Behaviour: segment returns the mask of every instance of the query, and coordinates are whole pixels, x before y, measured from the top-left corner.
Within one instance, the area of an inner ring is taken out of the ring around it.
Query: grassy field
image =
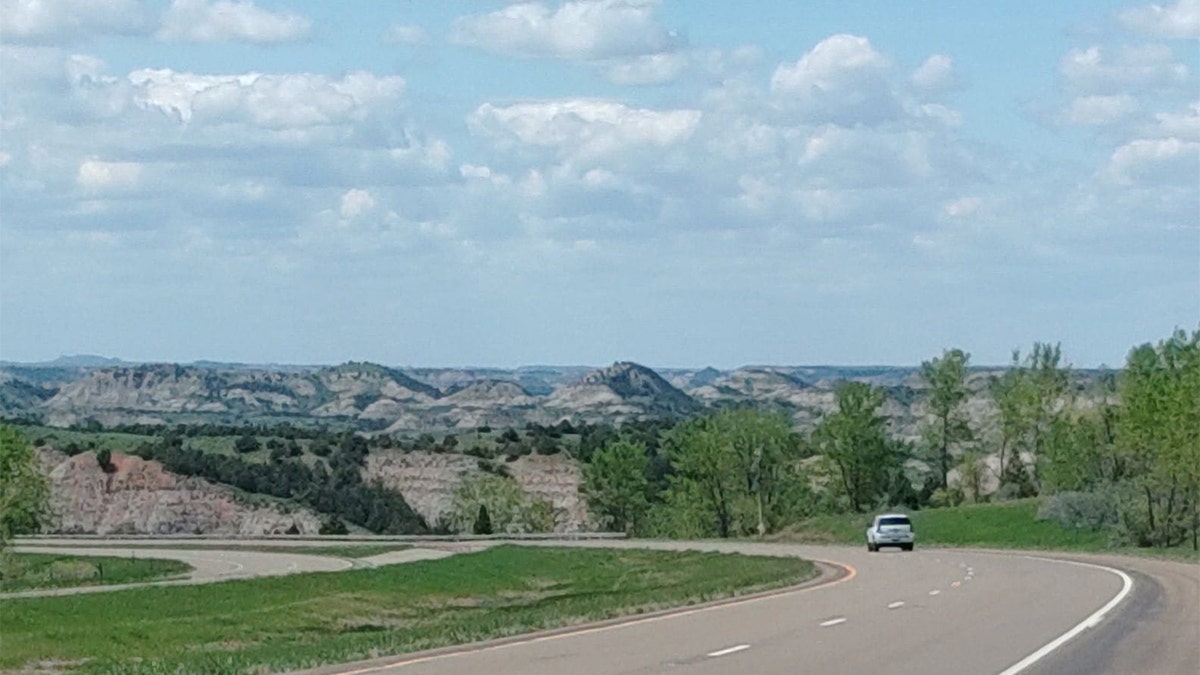
[[[808,561],[711,553],[518,547],[506,546],[440,560],[373,569],[236,581],[202,586],[157,587],[102,594],[0,601],[0,669],[17,669],[32,663],[59,663],[84,673],[240,673],[284,670],[469,642],[689,604],[797,583],[816,574]]]
[[[9,556],[3,563],[3,576],[0,580],[0,592],[12,592],[28,590],[98,585],[113,585],[158,580],[188,573],[192,568],[187,564],[177,561],[139,558],[135,559],[119,557],[79,557],[51,554],[16,553]]]
[[[1198,556],[1189,549],[1162,550],[1112,546],[1115,532],[1111,529],[1068,529],[1054,521],[1039,521],[1036,517],[1039,505],[1039,499],[1027,499],[1007,502],[922,510],[909,513],[917,536],[918,545],[1055,550],[1090,552],[1108,551],[1194,560]],[[865,533],[873,514],[837,514],[811,518],[791,528],[779,538],[784,540],[817,543],[865,545]]]

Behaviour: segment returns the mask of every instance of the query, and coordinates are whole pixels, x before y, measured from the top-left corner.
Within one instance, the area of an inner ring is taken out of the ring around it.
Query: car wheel
[[[902,546],[902,550],[905,551],[911,552],[913,549],[913,544],[906,544]]]
[[[869,544],[868,542],[867,547],[868,552],[875,552],[879,551],[877,546],[870,543]]]

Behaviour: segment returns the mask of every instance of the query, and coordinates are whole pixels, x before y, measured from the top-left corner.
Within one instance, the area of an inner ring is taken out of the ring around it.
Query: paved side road
[[[208,583],[233,579],[282,575],[305,572],[330,572],[346,570],[355,567],[373,567],[444,558],[457,552],[455,547],[449,546],[440,549],[411,548],[353,559],[321,555],[275,552],[261,552],[244,550],[247,540],[211,540],[203,540],[203,548],[171,549],[169,544],[180,545],[180,541],[150,541],[128,546],[80,546],[58,545],[22,545],[14,547],[15,552],[128,558],[135,557],[178,560],[192,566],[193,570],[183,578],[127,584],[36,590],[0,594],[0,599],[107,592],[139,587]],[[281,547],[332,545],[328,541],[297,541]],[[276,540],[267,540],[261,544],[277,546]]]
[[[14,548],[15,552],[130,558],[135,557],[178,560],[192,566],[194,570],[184,578],[142,583],[40,590],[1,594],[0,598],[51,596],[106,592],[138,587],[208,583],[233,579],[307,572],[329,572],[350,569],[355,565],[352,561],[340,558],[316,555],[272,553],[220,549],[204,550],[162,548],[113,547],[19,546]]]

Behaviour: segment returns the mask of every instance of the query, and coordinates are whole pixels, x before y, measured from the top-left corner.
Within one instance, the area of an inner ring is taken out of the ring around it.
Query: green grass
[[[234,673],[278,671],[406,652],[499,637],[688,604],[793,584],[812,577],[816,569],[807,561],[711,553],[503,546],[435,561],[335,573],[304,574],[197,586],[152,587],[113,593],[0,601],[0,669],[18,669],[37,663],[59,663],[84,673]]]
[[[1112,529],[1067,529],[1055,521],[1040,521],[1036,518],[1040,499],[1025,499],[1006,502],[920,510],[910,513],[918,545],[1053,550],[1088,552],[1110,552],[1189,560],[1199,557],[1190,548],[1162,549],[1140,549],[1126,546],[1112,547],[1115,533]],[[780,539],[813,543],[865,545],[865,530],[870,524],[874,514],[834,514],[810,518],[789,529]]]
[[[0,579],[0,592],[12,592],[28,590],[100,585],[114,585],[159,580],[185,574],[191,571],[192,567],[180,561],[139,558],[75,556],[50,554],[15,553],[7,556],[3,563],[3,575]]]

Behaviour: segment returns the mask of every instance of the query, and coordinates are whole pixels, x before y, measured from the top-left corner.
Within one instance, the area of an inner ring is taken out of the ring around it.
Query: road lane
[[[841,561],[858,570],[853,581],[824,589],[820,587],[671,616],[457,653],[437,655],[394,665],[368,664],[319,670],[323,673],[402,673],[406,675],[465,675],[470,673],[548,675],[563,673],[601,675],[676,672],[714,675],[739,671],[755,673],[803,673],[918,672],[949,675],[998,674],[1077,625],[1121,591],[1122,578],[1108,571],[1021,556],[941,550],[869,554],[855,549],[744,543],[604,542],[605,546],[687,547]]]
[[[1078,639],[1069,643],[1021,675],[1077,675],[1141,673],[1193,675],[1200,672],[1200,565],[1150,559],[1100,555],[1076,555],[1069,558],[1126,569],[1134,577],[1136,590],[1122,611],[1115,612],[1113,617]]]
[[[913,553],[885,552],[871,555],[857,548],[730,542],[607,541],[507,542],[520,544],[711,550],[763,555],[785,555],[850,564],[857,572],[838,586],[785,593],[711,609],[690,609],[670,618],[643,619],[566,634],[519,639],[511,643],[405,657],[316,669],[313,673],[531,673],[724,673],[852,673],[860,671],[999,674],[1077,625],[1121,591],[1121,577],[1101,569],[1069,566],[1014,552],[920,549]],[[1140,673],[1195,675],[1200,669],[1200,566],[1130,557],[1044,553],[1125,570],[1136,580],[1132,593],[1101,621],[1024,670],[1021,675],[1122,675]],[[249,575],[283,573],[310,569],[290,555],[219,549],[224,543],[206,539],[207,550],[170,550],[171,540],[129,542],[126,549],[94,548],[96,555],[130,554],[164,558],[163,552],[191,557],[191,564],[206,568],[192,583]],[[500,542],[474,542],[438,545],[463,553]],[[253,542],[237,539],[228,546],[243,546]],[[241,561],[243,554],[259,557],[258,561]],[[65,553],[61,545],[45,552]],[[329,562],[324,556],[301,556]]]

